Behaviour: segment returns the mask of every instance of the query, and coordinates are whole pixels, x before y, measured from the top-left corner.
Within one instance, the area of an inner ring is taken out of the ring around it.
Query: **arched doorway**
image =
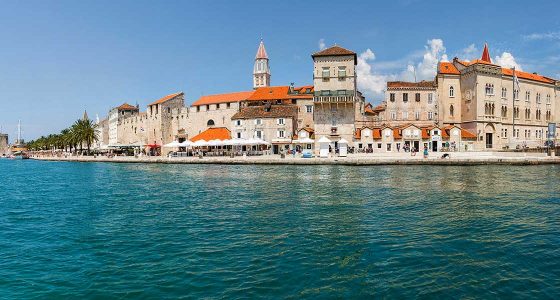
[[[207,126],[210,127],[214,126],[215,124],[215,122],[211,119],[207,121]]]
[[[495,133],[495,129],[493,125],[491,124],[487,124],[484,130],[485,134],[486,148],[488,149],[492,149],[493,147],[493,138]]]

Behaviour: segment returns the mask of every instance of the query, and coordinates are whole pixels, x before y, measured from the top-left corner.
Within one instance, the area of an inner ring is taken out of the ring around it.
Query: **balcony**
[[[332,95],[327,96],[323,96],[319,95],[320,96],[314,96],[314,102],[319,103],[349,103],[354,102],[354,97],[349,95],[345,96],[330,96]]]

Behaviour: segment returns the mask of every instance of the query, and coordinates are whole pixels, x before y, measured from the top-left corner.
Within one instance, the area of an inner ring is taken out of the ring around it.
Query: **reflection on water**
[[[246,166],[62,163],[27,161],[0,161],[0,182],[0,244],[0,293],[7,298],[78,298],[176,298],[181,296],[226,298],[281,297],[362,297],[371,295],[395,298],[413,297],[558,298],[560,282],[560,179],[558,166],[477,166],[473,167],[387,166],[363,167],[327,166]]]

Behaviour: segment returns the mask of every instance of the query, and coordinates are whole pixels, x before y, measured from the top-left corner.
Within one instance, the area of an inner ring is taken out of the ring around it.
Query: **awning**
[[[318,143],[331,143],[332,141],[328,138],[325,136],[321,137],[318,141]]]
[[[307,137],[305,138],[294,140],[293,139],[292,144],[313,144],[314,142],[314,140]]]

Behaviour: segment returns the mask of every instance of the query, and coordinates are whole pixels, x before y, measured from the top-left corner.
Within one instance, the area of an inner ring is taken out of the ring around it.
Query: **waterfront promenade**
[[[137,157],[129,156],[117,156],[113,157],[99,156],[33,157],[33,159],[55,161],[98,162],[129,163],[156,163],[179,164],[239,164],[286,165],[486,165],[491,164],[514,165],[560,164],[560,156],[548,156],[544,153],[504,152],[455,152],[449,153],[450,157],[442,159],[442,153],[430,153],[426,159],[420,152],[414,156],[404,153],[352,154],[347,157],[332,156],[328,158],[305,158],[288,155],[284,158],[277,155],[251,156],[247,157],[239,156],[233,158],[229,157],[172,157],[150,156]]]

